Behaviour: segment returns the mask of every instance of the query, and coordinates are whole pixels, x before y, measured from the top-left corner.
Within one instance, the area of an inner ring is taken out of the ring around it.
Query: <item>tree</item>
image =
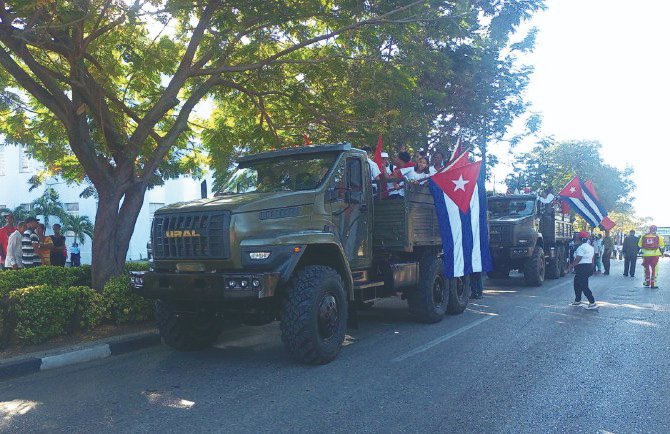
[[[509,175],[506,181],[508,187],[513,189],[528,186],[534,191],[543,191],[552,186],[556,192],[560,191],[574,176],[578,176],[584,180],[591,180],[594,184],[598,195],[604,207],[609,211],[629,213],[631,209],[632,193],[635,187],[632,177],[632,169],[628,167],[622,170],[607,164],[603,161],[600,143],[593,141],[568,141],[556,143],[549,140],[540,143],[529,152],[518,155],[515,160],[513,173]]]
[[[324,138],[375,136],[378,132],[351,133],[372,119],[372,126],[407,123],[406,140],[429,135],[449,70],[440,70],[441,51],[465,46],[481,32],[490,33],[496,26],[481,26],[478,22],[499,21],[501,16],[522,17],[537,9],[542,0],[520,0],[477,2],[449,1],[334,1],[249,0],[238,2],[172,0],[168,1],[76,0],[22,0],[0,3],[0,84],[5,90],[1,99],[0,130],[10,143],[27,145],[34,158],[47,163],[49,172],[68,181],[90,180],[99,200],[93,242],[93,286],[100,289],[109,276],[122,272],[127,249],[147,188],[185,173],[196,173],[204,159],[200,143],[204,144],[216,167],[225,172],[236,154],[279,145],[311,131]],[[192,113],[201,101],[215,101],[213,113],[198,118]],[[440,71],[434,90],[424,86],[431,81],[422,71]],[[373,83],[376,96],[366,90],[365,83]],[[389,69],[379,65],[380,59],[387,60]]]
[[[52,188],[47,188],[42,195],[32,202],[32,212],[36,215],[43,215],[45,227],[49,228],[50,217],[53,216],[61,218],[64,214],[63,204],[59,200],[59,194]]]
[[[73,232],[75,239],[79,241],[80,244],[85,244],[86,236],[93,239],[94,231],[94,227],[90,220],[87,216],[82,216],[76,215],[66,214],[62,216],[62,233]]]
[[[34,212],[22,205],[21,205],[13,209],[5,208],[0,209],[0,213],[10,212],[14,215],[16,223],[23,221],[29,217],[35,217]]]

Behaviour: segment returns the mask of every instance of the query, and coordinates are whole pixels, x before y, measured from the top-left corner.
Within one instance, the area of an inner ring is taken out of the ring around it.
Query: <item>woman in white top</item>
[[[570,264],[570,269],[575,268],[576,273],[574,279],[574,283],[575,301],[570,305],[575,306],[580,306],[582,293],[586,296],[589,302],[587,309],[598,309],[594,297],[589,287],[588,282],[589,277],[593,274],[594,268],[594,247],[589,244],[589,234],[584,231],[580,231],[579,236],[581,243],[574,252],[575,257],[574,261]]]

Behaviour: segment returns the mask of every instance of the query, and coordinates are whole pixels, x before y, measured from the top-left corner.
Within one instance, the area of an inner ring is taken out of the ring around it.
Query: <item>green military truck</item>
[[[488,201],[490,232],[490,244],[494,268],[488,275],[493,278],[507,278],[511,270],[517,270],[523,273],[526,284],[530,286],[541,286],[545,278],[556,279],[565,275],[568,264],[568,244],[573,234],[572,219],[571,215],[564,215],[551,204],[546,205],[538,202],[536,195],[522,195],[490,196]]]
[[[152,264],[149,272],[132,274],[131,284],[136,292],[155,301],[155,314],[161,335],[167,344],[179,350],[191,350],[206,347],[218,337],[224,320],[237,320],[248,325],[263,325],[279,319],[283,343],[290,354],[299,361],[315,364],[327,363],[336,357],[344,339],[347,324],[355,320],[357,309],[381,297],[400,296],[408,302],[410,313],[418,321],[432,323],[440,321],[446,313],[460,313],[466,308],[470,292],[469,277],[446,279],[442,274],[441,242],[432,196],[426,187],[408,184],[404,198],[394,200],[375,197],[366,154],[347,143],[286,149],[245,156],[239,160],[237,170],[215,197],[166,206],[155,212],[151,233]]]

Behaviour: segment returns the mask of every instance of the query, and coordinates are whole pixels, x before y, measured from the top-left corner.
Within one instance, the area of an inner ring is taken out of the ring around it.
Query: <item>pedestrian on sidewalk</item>
[[[646,287],[657,288],[655,281],[659,259],[665,247],[664,238],[658,235],[657,234],[657,228],[655,225],[651,225],[648,233],[641,237],[638,243],[638,247],[642,249],[643,265],[645,272],[645,277],[644,286]]]
[[[602,258],[604,269],[604,274],[609,276],[610,272],[610,264],[611,256],[614,250],[614,243],[609,231],[610,230],[605,230],[605,236],[603,239],[603,253]]]
[[[23,233],[26,228],[25,223],[21,221],[16,227],[15,231],[9,236],[8,245],[6,252],[6,256],[4,265],[6,269],[18,269],[23,268],[22,255],[22,243]]]
[[[638,237],[635,236],[635,230],[631,230],[628,236],[625,237],[623,244],[622,251],[624,259],[624,270],[623,275],[626,276],[634,277],[635,273],[636,264],[638,251],[639,251],[638,242]]]
[[[575,269],[576,273],[574,279],[574,284],[575,300],[570,306],[580,306],[582,294],[585,295],[589,302],[586,308],[590,310],[597,309],[594,297],[589,287],[588,281],[594,270],[594,255],[595,257],[594,247],[589,244],[589,234],[584,231],[579,232],[580,243],[575,252],[575,259],[570,265],[570,269]]]

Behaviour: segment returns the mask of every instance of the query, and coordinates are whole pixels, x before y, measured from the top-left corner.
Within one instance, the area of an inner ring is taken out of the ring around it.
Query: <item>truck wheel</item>
[[[559,277],[563,277],[566,275],[568,266],[566,254],[565,247],[561,246],[559,248],[559,261],[560,265],[559,270]]]
[[[546,268],[545,275],[547,279],[558,279],[560,276],[560,271],[562,264],[561,262],[562,260],[560,253],[559,248],[556,248],[555,253],[555,257],[548,259],[546,263]]]
[[[156,300],[155,305],[155,317],[160,334],[166,344],[179,351],[190,351],[203,349],[209,346],[217,339],[221,332],[222,328],[222,321],[213,313],[183,314],[176,311],[174,303],[161,300]]]
[[[449,298],[447,310],[447,313],[452,314],[460,314],[466,309],[471,292],[471,281],[470,276],[464,276],[455,278],[449,279]]]
[[[333,360],[337,355],[344,340],[348,317],[346,292],[341,276],[333,269],[326,266],[315,265],[302,268],[291,281],[282,305],[281,320],[281,326],[282,340],[286,349],[293,358],[301,362],[311,364],[324,364]]]
[[[541,286],[545,277],[545,261],[544,252],[541,247],[536,247],[531,257],[526,262],[524,268],[524,277],[526,285],[531,286]]]
[[[421,257],[419,263],[419,284],[415,289],[408,294],[408,301],[410,313],[415,320],[419,322],[430,323],[436,323],[442,320],[446,311],[447,305],[449,300],[448,285],[443,273],[443,263],[441,258],[433,252],[429,252]]]

